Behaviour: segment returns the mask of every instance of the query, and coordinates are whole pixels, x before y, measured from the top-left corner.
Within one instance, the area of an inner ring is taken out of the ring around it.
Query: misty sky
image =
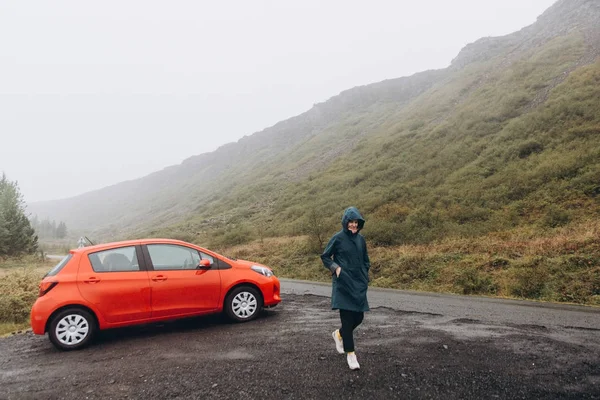
[[[307,110],[346,89],[427,70],[447,67],[463,46],[482,37],[506,35],[534,22],[556,0],[402,0],[184,1],[110,0],[95,1],[65,0],[48,1],[0,0],[0,174],[3,170],[11,181],[17,181],[26,202],[65,198],[149,174],[194,155],[209,152]]]

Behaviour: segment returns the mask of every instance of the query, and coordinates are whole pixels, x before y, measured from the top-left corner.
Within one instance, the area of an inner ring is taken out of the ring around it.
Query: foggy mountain
[[[383,231],[420,223],[443,234],[463,234],[468,226],[471,234],[486,233],[513,217],[510,227],[534,222],[528,211],[543,219],[558,216],[558,223],[572,223],[598,215],[600,187],[600,2],[593,0],[560,0],[541,15],[535,23],[507,36],[483,38],[464,47],[448,68],[428,71],[346,90],[304,113],[209,152],[149,175],[67,199],[27,204],[30,214],[65,222],[72,233],[109,240],[142,235],[168,235],[193,240],[221,237],[232,227],[246,230],[256,237],[260,228],[271,236],[296,234],[313,211],[337,213],[347,205],[356,205],[380,222]],[[435,221],[423,221],[423,216],[436,215]],[[422,242],[436,238],[423,233]],[[378,239],[386,240],[382,230]]]

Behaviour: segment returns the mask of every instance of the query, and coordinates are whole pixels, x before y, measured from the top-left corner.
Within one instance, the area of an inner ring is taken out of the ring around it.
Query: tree
[[[8,245],[9,239],[8,240],[9,234],[9,233],[5,226],[6,225],[4,219],[3,215],[0,211],[0,256],[8,253],[8,249],[9,249]]]
[[[0,256],[5,255],[17,255],[25,253],[34,253],[37,249],[37,242],[38,238],[25,213],[25,208],[23,199],[16,181],[11,183],[3,172],[0,182]]]
[[[56,238],[62,239],[66,237],[67,235],[67,228],[65,223],[61,221],[57,227],[56,230]]]
[[[30,218],[30,223],[33,228],[38,236],[39,239],[43,239],[54,238],[62,239],[66,237],[68,233],[68,229],[64,221],[59,221],[59,224],[57,225],[56,221],[46,218],[40,221],[39,217],[36,215]]]
[[[327,229],[327,225],[323,213],[312,207],[308,212],[307,216],[305,218],[304,231],[309,237],[311,246],[313,251],[320,254],[323,250],[323,246],[326,239]]]

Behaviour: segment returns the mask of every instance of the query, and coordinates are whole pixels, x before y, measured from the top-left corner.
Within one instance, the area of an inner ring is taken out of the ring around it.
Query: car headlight
[[[250,268],[254,271],[263,275],[267,277],[270,277],[274,275],[271,269],[267,268],[268,267],[254,265]]]

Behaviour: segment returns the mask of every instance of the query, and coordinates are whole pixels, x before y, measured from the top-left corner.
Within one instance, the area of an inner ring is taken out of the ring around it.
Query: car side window
[[[194,249],[183,246],[163,244],[149,244],[147,247],[154,269],[155,270],[196,270],[201,258],[199,252]]]
[[[129,246],[92,253],[88,255],[92,268],[96,272],[114,272],[135,271],[139,271],[140,268],[136,253],[135,246]]]

